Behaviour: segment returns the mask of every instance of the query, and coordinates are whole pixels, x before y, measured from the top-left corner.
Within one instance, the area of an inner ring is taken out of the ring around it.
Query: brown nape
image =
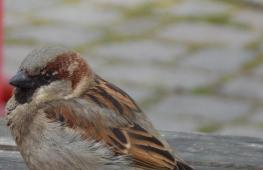
[[[66,80],[70,80],[72,83],[73,90],[82,79],[83,77],[87,76],[87,77],[91,75],[92,73],[92,71],[88,64],[85,61],[78,53],[74,52],[66,52],[68,53],[64,53],[56,57],[55,60],[53,60],[47,64],[47,65],[43,70],[44,72],[48,72],[53,73],[54,77],[55,75],[57,79]]]

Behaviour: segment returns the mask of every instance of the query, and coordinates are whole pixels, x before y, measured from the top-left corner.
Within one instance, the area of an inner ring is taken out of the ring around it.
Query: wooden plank
[[[0,120],[0,170],[26,170],[28,169],[25,164],[19,152],[17,152],[15,145],[15,143],[11,137],[10,133],[7,127],[6,126],[6,122],[2,120]]]
[[[182,157],[184,159],[194,166],[198,170],[259,170],[263,169],[263,139],[248,137],[223,136],[217,135],[212,135],[192,133],[172,132],[163,132],[164,137],[168,140],[172,147],[176,147],[177,151]],[[15,151],[15,145],[4,123],[0,123],[0,144],[0,170],[9,170],[18,169],[23,170],[27,169],[19,153],[20,152]]]
[[[165,132],[164,134],[165,136],[173,147],[176,147],[177,150],[183,158],[199,169],[224,170],[244,170],[252,169],[258,170],[263,169],[263,139],[249,137],[227,136],[215,135],[199,134],[176,132]]]
[[[11,136],[9,130],[6,126],[6,123],[4,119],[0,118],[0,137],[10,137]]]
[[[27,168],[20,154],[16,151],[10,151],[0,150],[0,169],[3,170],[27,170]]]

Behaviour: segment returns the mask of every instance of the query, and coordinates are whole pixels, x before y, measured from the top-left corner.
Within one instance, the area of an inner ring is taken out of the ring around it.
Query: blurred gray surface
[[[47,45],[60,45],[72,48],[80,52],[99,75],[119,86],[130,94],[150,117],[158,129],[184,131],[196,131],[227,134],[263,137],[263,122],[262,118],[263,110],[263,14],[262,10],[257,7],[241,4],[236,1],[204,0],[165,0],[161,1],[153,0],[54,0],[41,1],[33,0],[7,0],[5,4],[5,60],[4,69],[7,76],[14,74],[21,60],[34,48]]]

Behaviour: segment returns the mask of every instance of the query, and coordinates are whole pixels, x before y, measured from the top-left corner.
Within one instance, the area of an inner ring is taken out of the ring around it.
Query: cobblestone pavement
[[[237,4],[233,1],[201,0],[101,0],[48,0],[44,1],[34,0],[7,0],[5,6],[5,71],[7,75],[12,75],[15,71],[18,64],[28,52],[37,47],[49,45],[60,45],[73,48],[85,56],[96,72],[124,89],[134,98],[153,121],[158,128],[163,130],[194,131],[236,135],[257,136],[263,137],[263,10],[244,3],[243,5]]]

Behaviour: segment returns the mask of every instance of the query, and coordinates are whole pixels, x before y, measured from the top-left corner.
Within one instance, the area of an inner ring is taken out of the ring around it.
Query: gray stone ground
[[[12,75],[16,70],[18,64],[28,52],[37,47],[46,46],[61,45],[75,49],[85,56],[96,72],[128,92],[139,104],[159,129],[181,131],[195,131],[235,135],[258,136],[263,137],[263,9],[256,6],[250,6],[246,3],[238,4],[233,1],[211,0],[67,0],[7,0],[5,4],[5,63],[4,68],[7,75]]]

